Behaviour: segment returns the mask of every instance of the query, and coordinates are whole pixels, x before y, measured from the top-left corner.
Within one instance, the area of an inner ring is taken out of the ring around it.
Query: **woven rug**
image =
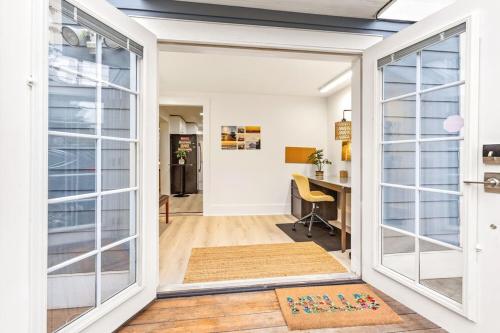
[[[322,248],[313,242],[302,242],[298,243],[261,244],[257,245],[193,248],[184,279],[184,283],[235,280],[248,279],[321,274],[341,273],[346,272],[345,268]]]
[[[276,294],[285,320],[290,330],[301,330],[355,326],[380,325],[400,323],[401,319],[388,305],[365,284],[353,284],[349,285],[327,286],[312,287],[277,289]]]

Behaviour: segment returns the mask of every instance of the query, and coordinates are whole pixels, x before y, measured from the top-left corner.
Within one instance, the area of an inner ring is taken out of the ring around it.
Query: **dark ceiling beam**
[[[411,24],[411,22],[404,22],[323,15],[242,7],[166,0],[107,0],[128,15],[202,21],[278,27],[357,33],[379,35],[386,37],[401,30]]]

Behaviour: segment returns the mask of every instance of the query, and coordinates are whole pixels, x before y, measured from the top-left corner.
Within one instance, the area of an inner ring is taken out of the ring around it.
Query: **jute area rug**
[[[401,319],[388,305],[365,284],[352,284],[348,285],[328,286],[277,289],[276,293],[282,313],[290,330],[303,330],[325,328],[333,328],[355,326],[380,325],[402,323]]]
[[[184,283],[189,283],[234,280],[294,276],[320,274],[343,273],[347,270],[334,258],[322,248],[313,242],[301,242],[295,243],[264,244],[243,246],[233,246],[193,248],[184,279]]]

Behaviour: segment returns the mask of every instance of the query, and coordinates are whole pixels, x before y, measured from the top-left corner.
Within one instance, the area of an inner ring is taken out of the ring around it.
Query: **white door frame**
[[[391,270],[381,265],[379,250],[380,237],[378,221],[380,215],[379,202],[379,189],[381,168],[380,161],[381,151],[378,145],[381,131],[381,83],[380,73],[377,67],[377,60],[395,52],[464,22],[467,22],[466,53],[467,63],[464,69],[466,78],[465,91],[465,147],[466,155],[464,159],[463,179],[477,179],[478,155],[478,116],[476,111],[478,103],[479,55],[478,20],[473,14],[469,13],[433,21],[425,27],[423,21],[412,26],[369,49],[364,53],[363,72],[363,111],[365,122],[363,123],[364,143],[363,159],[364,163],[363,174],[363,231],[363,276],[365,280],[384,291],[392,290],[391,295],[408,306],[427,316],[426,312],[431,312],[428,317],[432,319],[433,315],[430,309],[434,309],[434,315],[442,311],[438,304],[472,320],[477,319],[478,270],[476,244],[477,240],[477,187],[464,187],[464,196],[468,197],[467,208],[463,216],[465,221],[463,233],[464,237],[464,282],[463,306],[458,306],[442,295],[427,288],[419,286]]]
[[[158,207],[157,203],[158,197],[157,189],[158,177],[157,159],[158,153],[157,132],[158,127],[157,86],[156,78],[157,48],[156,38],[149,31],[126,16],[104,0],[67,0],[71,3],[123,34],[141,42],[145,50],[138,78],[141,92],[138,99],[139,108],[137,130],[139,142],[137,152],[138,163],[137,182],[140,188],[138,195],[138,234],[136,283],[77,320],[63,328],[60,332],[88,331],[103,332],[115,329],[155,298],[158,281],[158,230],[157,225]],[[32,40],[31,67],[33,80],[30,122],[31,130],[31,172],[30,203],[29,207],[31,219],[29,228],[30,250],[29,262],[30,268],[30,299],[29,314],[30,332],[46,332],[47,278],[47,189],[48,161],[47,157],[48,141],[48,18],[49,0],[24,0],[32,4],[31,13],[33,24],[30,38],[19,42],[28,43]],[[153,137],[150,133],[156,133]]]
[[[203,110],[203,162],[202,166],[203,180],[203,190],[202,194],[203,200],[203,216],[210,215],[210,195],[211,191],[205,189],[211,189],[210,174],[209,175],[210,165],[210,98],[187,96],[179,96],[174,93],[168,96],[159,96],[159,105],[180,105],[201,106]]]
[[[362,192],[361,171],[362,164],[361,157],[362,146],[361,83],[361,57],[364,49],[382,40],[382,36],[346,33],[313,31],[298,29],[213,23],[209,22],[196,22],[155,18],[134,17],[135,19],[156,34],[162,51],[161,42],[167,45],[164,50],[169,51],[173,47],[168,43],[178,44],[180,50],[186,51],[186,48],[208,47],[212,46],[220,51],[227,47],[226,52],[268,53],[273,54],[283,51],[285,56],[290,52],[302,53],[303,59],[331,59],[338,55],[356,55],[360,57],[353,62],[352,90],[353,130],[351,172],[352,183],[351,216],[351,228],[352,232],[351,247],[351,271],[362,278],[361,253],[361,196]],[[212,189],[210,178],[210,163],[209,148],[211,144],[218,145],[218,143],[204,140],[204,150],[205,156],[203,170],[209,183],[204,185],[204,200],[203,205],[204,215],[211,215],[211,206],[210,193]],[[177,104],[194,103],[206,107],[210,115],[210,98],[187,96],[173,93],[172,97],[160,96],[159,104]],[[204,133],[208,133],[210,126],[210,117],[205,117],[204,122]]]

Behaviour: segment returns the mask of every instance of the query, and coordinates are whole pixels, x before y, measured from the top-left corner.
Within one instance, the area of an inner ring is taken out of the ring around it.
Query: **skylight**
[[[381,19],[415,21],[419,21],[428,16],[455,2],[455,0],[395,0],[379,13],[378,18]]]

